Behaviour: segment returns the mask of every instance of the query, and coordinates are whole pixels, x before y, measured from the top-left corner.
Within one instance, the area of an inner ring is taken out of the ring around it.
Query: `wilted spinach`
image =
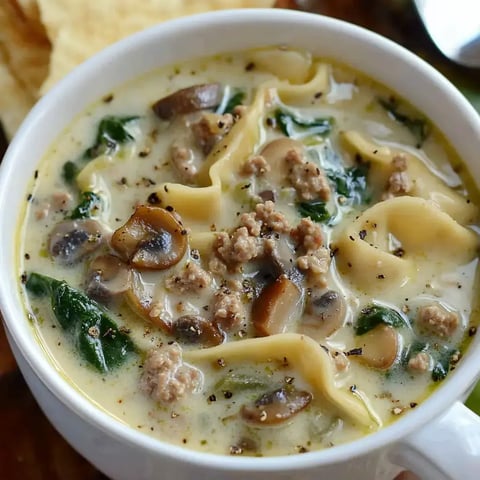
[[[278,127],[286,136],[293,137],[291,136],[303,137],[313,135],[318,135],[325,136],[329,134],[332,128],[334,122],[333,118],[326,118],[304,119],[299,117],[293,113],[282,109],[277,109],[275,112],[275,119]]]
[[[109,317],[101,306],[80,291],[70,286],[66,282],[36,273],[30,273],[26,283],[26,288],[33,294],[40,297],[49,296],[53,312],[61,327],[69,334],[76,349],[88,364],[92,366],[101,373],[105,373],[119,366],[126,361],[127,357],[136,350],[132,341],[127,334],[119,330],[117,326]]]
[[[73,210],[69,217],[71,219],[76,219],[89,218],[96,215],[99,210],[101,209],[102,203],[100,196],[99,196],[93,192],[82,192],[80,200],[78,205]]]

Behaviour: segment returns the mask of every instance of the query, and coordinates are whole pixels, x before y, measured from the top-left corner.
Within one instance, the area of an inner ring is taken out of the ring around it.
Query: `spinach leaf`
[[[38,296],[50,296],[52,309],[61,327],[72,336],[73,343],[80,354],[87,362],[101,373],[105,373],[122,364],[129,354],[136,351],[134,344],[128,335],[120,331],[101,306],[80,291],[68,285],[65,281],[61,281],[32,272],[26,282],[26,289]]]
[[[275,117],[277,125],[284,135],[289,137],[296,136],[305,137],[303,136],[319,134],[320,135],[325,136],[329,134],[333,125],[333,118],[302,119],[298,117],[293,113],[278,108],[275,113]]]
[[[223,101],[217,110],[218,115],[219,114],[232,113],[235,107],[239,105],[242,105],[246,97],[246,92],[242,90],[238,89],[233,90],[234,93],[229,97],[227,102],[223,106]]]
[[[367,179],[369,168],[369,164],[364,163],[357,166],[346,168],[343,170],[326,170],[327,176],[335,185],[337,194],[352,200],[352,203],[366,203],[370,200],[367,188]]]
[[[129,123],[140,118],[137,116],[117,117],[113,116],[106,116],[99,122],[96,138],[94,144],[85,151],[84,158],[88,159],[92,159],[104,154],[113,154],[118,150],[119,146],[135,139],[128,131],[126,127]]]
[[[396,311],[390,308],[374,304],[371,304],[364,308],[363,308],[357,320],[357,322],[354,328],[356,335],[363,335],[380,324],[385,324],[397,328],[405,325],[406,323],[402,316]]]
[[[71,161],[67,161],[63,166],[62,173],[63,178],[66,183],[72,185],[75,180],[77,176],[79,171],[79,167],[75,163]]]
[[[223,377],[215,384],[215,389],[217,390],[235,392],[249,390],[260,389],[266,388],[269,384],[268,380],[264,378],[259,378],[258,376],[240,373],[233,372],[229,372]]]
[[[299,212],[302,217],[310,217],[314,222],[324,223],[330,220],[331,216],[326,207],[326,203],[321,201],[314,201],[310,202],[302,202],[297,204],[297,208]]]
[[[437,382],[445,379],[450,369],[450,366],[453,355],[459,351],[455,349],[447,348],[438,353],[431,375],[433,381]]]
[[[399,111],[400,106],[397,100],[393,96],[387,99],[380,97],[377,100],[380,105],[398,122],[404,125],[411,133],[414,137],[417,143],[417,148],[420,148],[428,136],[429,132],[429,127],[427,121],[421,118],[410,117]]]
[[[82,192],[79,204],[73,210],[69,217],[71,219],[76,219],[89,218],[96,215],[97,212],[101,209],[102,203],[101,199],[98,195],[93,192]]]

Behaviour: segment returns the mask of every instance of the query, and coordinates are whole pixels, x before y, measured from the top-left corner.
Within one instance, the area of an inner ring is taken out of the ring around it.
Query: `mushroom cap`
[[[131,265],[139,269],[163,270],[169,268],[179,262],[186,252],[188,242],[186,231],[178,220],[168,211],[162,208],[151,206],[139,205],[134,213],[126,223],[114,232],[111,241],[112,247]]]
[[[56,225],[50,234],[49,239],[49,251],[56,261],[66,265],[74,264],[78,262],[87,255],[93,252],[103,243],[104,237],[104,230],[102,226],[98,221],[90,219],[77,219],[75,220],[66,220],[61,222]]]

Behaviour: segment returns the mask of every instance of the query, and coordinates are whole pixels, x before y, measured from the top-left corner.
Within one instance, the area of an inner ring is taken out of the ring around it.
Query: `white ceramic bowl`
[[[199,453],[161,442],[130,428],[97,409],[69,385],[57,372],[42,352],[26,319],[18,291],[16,229],[28,182],[44,152],[71,120],[89,105],[119,85],[157,67],[195,57],[273,44],[284,44],[311,50],[315,55],[330,58],[359,70],[385,84],[405,98],[435,122],[456,149],[476,179],[480,179],[480,121],[475,111],[452,85],[429,65],[397,45],[371,32],[331,18],[279,10],[241,10],[206,14],[165,23],[124,40],[102,52],[78,68],[41,100],[26,119],[12,143],[1,166],[0,191],[0,230],[2,237],[0,256],[1,285],[0,300],[9,339],[20,367],[39,404],[56,428],[77,450],[107,475],[116,480],[149,479],[246,479],[304,480],[316,478],[370,480],[390,479],[404,467],[418,472],[425,480],[458,479],[477,480],[480,464],[480,419],[459,403],[480,375],[480,336],[478,336],[458,367],[428,400],[392,425],[360,440],[323,451],[285,457],[267,458],[231,457]]]

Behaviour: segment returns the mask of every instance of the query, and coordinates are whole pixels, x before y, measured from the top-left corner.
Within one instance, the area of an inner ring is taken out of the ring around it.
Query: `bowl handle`
[[[466,407],[460,402],[456,402],[445,414],[408,437],[399,444],[392,453],[391,461],[415,473],[423,480],[478,480],[480,473],[480,417]]]

